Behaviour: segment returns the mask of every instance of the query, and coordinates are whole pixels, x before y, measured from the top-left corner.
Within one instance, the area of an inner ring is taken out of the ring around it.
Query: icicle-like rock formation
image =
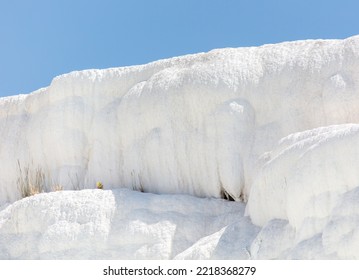
[[[359,214],[356,210],[342,210],[354,203],[350,195],[356,196],[359,178],[359,36],[341,40],[324,40],[291,42],[250,48],[225,49],[163,60],[140,66],[74,72],[55,78],[50,86],[28,95],[0,99],[0,204],[11,203],[20,198],[21,194],[17,186],[26,175],[33,181],[38,174],[48,190],[59,185],[66,189],[93,188],[98,180],[108,189],[127,187],[153,193],[188,194],[201,197],[227,198],[247,202],[246,213],[254,224],[263,228],[251,246],[251,256],[256,258],[289,257],[300,257],[300,250],[289,251],[305,241],[310,243],[319,240],[324,247],[313,249],[322,252],[322,256],[359,257],[350,250],[338,249],[344,237],[335,230],[337,224],[351,232],[356,230],[352,222]],[[291,236],[280,254],[275,254],[264,246],[266,237],[281,236],[278,230],[285,236]],[[351,237],[350,248],[359,248],[359,238]],[[195,252],[187,251],[180,256],[192,256]]]

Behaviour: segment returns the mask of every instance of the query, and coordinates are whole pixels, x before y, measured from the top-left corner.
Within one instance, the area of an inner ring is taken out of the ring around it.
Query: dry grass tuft
[[[34,170],[30,170],[29,166],[22,168],[19,160],[18,159],[19,176],[17,182],[17,186],[23,198],[44,192],[45,188],[45,176],[41,168],[39,167]]]
[[[52,191],[56,191],[54,192],[58,191],[62,191],[64,189],[62,185],[56,184],[58,185],[53,185],[52,187]]]

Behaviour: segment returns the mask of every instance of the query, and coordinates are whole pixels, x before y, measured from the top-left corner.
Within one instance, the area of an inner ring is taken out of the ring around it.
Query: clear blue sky
[[[70,71],[92,68],[104,68],[145,63],[163,58],[211,50],[215,48],[230,47],[252,46],[291,40],[323,38],[345,38],[359,33],[359,0],[353,0],[236,0],[75,0],[0,0],[0,96],[4,96],[30,92],[50,84],[53,77]]]

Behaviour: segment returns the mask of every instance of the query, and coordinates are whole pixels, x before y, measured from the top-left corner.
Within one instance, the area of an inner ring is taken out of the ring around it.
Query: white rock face
[[[0,259],[154,259],[169,259],[173,258],[190,247],[202,237],[213,234],[229,224],[243,219],[244,204],[237,202],[229,202],[219,199],[202,199],[184,195],[163,195],[145,194],[124,189],[110,191],[92,190],[55,192],[47,194],[40,194],[14,203],[0,213]],[[257,228],[252,225],[248,230],[256,233]],[[223,245],[231,250],[231,243]],[[210,257],[214,253],[208,252],[206,256]],[[254,238],[255,234],[252,237],[247,237],[247,241]]]
[[[225,49],[164,60],[141,66],[75,72],[55,78],[50,86],[28,95],[0,99],[0,179],[0,205],[14,202],[21,197],[16,183],[25,175],[18,170],[29,168],[30,178],[39,169],[45,177],[45,187],[50,190],[55,185],[61,185],[66,189],[93,188],[98,180],[108,189],[122,188],[139,189],[152,193],[183,194],[217,198],[227,196],[246,203],[246,218],[239,210],[237,219],[212,232],[196,235],[185,245],[169,250],[168,244],[175,241],[172,236],[164,238],[153,225],[144,228],[170,242],[155,249],[147,248],[140,253],[130,248],[121,257],[160,258],[358,258],[358,214],[355,199],[359,185],[359,60],[359,36],[342,40],[299,41],[251,48]],[[239,239],[235,252],[231,253],[220,243]],[[83,230],[77,226],[57,238],[68,238]],[[32,257],[26,253],[14,253],[8,248],[10,258]],[[159,227],[173,231],[165,218]],[[70,228],[56,222],[54,233],[60,228]],[[39,251],[34,257],[47,257]],[[89,244],[98,244],[88,237]],[[78,199],[76,192],[69,196]],[[49,257],[62,257],[51,253]],[[17,207],[26,207],[23,202]]]

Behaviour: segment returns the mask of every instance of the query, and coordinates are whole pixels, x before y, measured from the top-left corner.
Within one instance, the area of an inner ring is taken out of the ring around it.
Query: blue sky
[[[163,58],[198,52],[208,51],[214,48],[252,46],[298,39],[335,38],[345,38],[359,33],[359,1],[355,0],[285,0],[277,1],[263,0],[126,0],[0,0],[0,96],[4,96],[30,92],[50,84],[52,77],[75,70],[94,68],[104,68],[145,63]]]

